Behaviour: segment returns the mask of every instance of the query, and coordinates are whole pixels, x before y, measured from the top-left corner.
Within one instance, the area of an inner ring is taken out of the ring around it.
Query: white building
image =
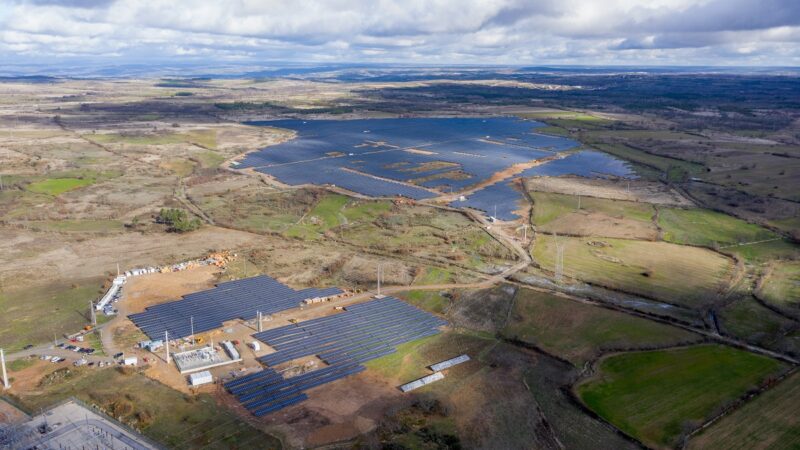
[[[210,371],[204,371],[200,372],[189,374],[189,382],[191,386],[198,386],[206,384],[213,383],[213,377]]]

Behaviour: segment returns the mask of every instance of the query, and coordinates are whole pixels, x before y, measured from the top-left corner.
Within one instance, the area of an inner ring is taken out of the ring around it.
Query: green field
[[[216,168],[220,166],[225,160],[224,156],[216,152],[212,151],[197,153],[196,157],[202,167],[207,168]]]
[[[658,347],[699,341],[700,337],[683,330],[626,314],[586,304],[549,294],[527,289],[520,289],[517,294],[509,323],[502,332],[503,336],[532,344],[552,354],[566,359],[578,367],[607,350],[622,350]]]
[[[611,356],[601,361],[596,375],[576,387],[577,393],[588,407],[619,428],[650,446],[665,448],[675,446],[682,434],[694,428],[718,410],[786,367],[780,362],[744,351],[718,345],[703,345],[671,350],[629,353]]]
[[[800,279],[800,261],[781,261],[773,263],[768,274],[761,284],[758,294],[761,298],[768,302],[777,306],[793,309],[800,314]]]
[[[759,263],[779,259],[795,259],[800,258],[800,246],[786,239],[779,239],[749,244],[729,246],[724,247],[719,251],[729,254],[736,255],[746,261],[753,263]]]
[[[775,387],[760,395],[729,415],[723,418],[689,441],[688,449],[705,449],[710,448],[731,449],[795,449],[800,447],[800,415],[797,410],[800,400],[800,373],[796,373]]]
[[[137,373],[114,368],[100,370],[68,367],[63,378],[45,377],[43,385],[34,392],[22,394],[16,401],[33,413],[73,396],[87,403],[97,405],[105,412],[124,423],[133,425],[147,436],[173,449],[203,448],[218,449],[239,448],[243,449],[280,448],[280,441],[247,424],[230,412],[220,408],[213,397],[207,394],[202,394],[196,397],[183,394]]]
[[[657,231],[652,219],[655,213],[653,206],[645,203],[551,193],[531,192],[534,202],[532,213],[532,221],[539,231],[573,235],[587,235],[618,237],[648,238],[655,239]]]
[[[438,314],[444,314],[450,304],[450,300],[441,290],[412,290],[397,295],[397,296],[424,310]],[[424,285],[445,284],[454,283],[454,278],[453,273],[449,270],[437,267],[429,267],[413,281],[412,285]]]
[[[290,237],[303,237],[313,239],[326,231],[339,226],[348,225],[354,222],[371,221],[392,209],[392,203],[388,201],[370,201],[356,200],[339,194],[328,194],[322,198],[308,213],[302,222],[295,225],[287,230],[286,235]]]
[[[55,335],[60,336],[64,333],[72,333],[78,331],[88,323],[88,302],[100,297],[100,289],[103,279],[99,277],[75,282],[71,285],[66,283],[56,283],[35,286],[17,290],[6,289],[0,292],[0,325],[0,346],[11,352],[21,349],[25,345],[52,341]]]
[[[709,250],[666,243],[604,238],[568,238],[563,236],[558,238],[564,246],[564,274],[569,277],[610,288],[645,296],[667,302],[696,308],[714,303],[725,286],[733,268],[733,261]],[[556,252],[554,236],[538,235],[531,254],[536,262],[549,271],[554,271]]]
[[[28,190],[35,193],[57,196],[66,192],[90,185],[96,181],[93,178],[87,177],[85,178],[51,178],[31,183],[27,187]]]
[[[728,215],[705,209],[687,209],[659,207],[659,225],[663,230],[663,237],[665,241],[681,244],[711,247],[715,247],[773,239],[779,237],[775,233],[762,227],[741,220]]]
[[[658,178],[665,174],[668,180],[673,181],[683,181],[689,177],[698,175],[704,172],[704,167],[696,163],[659,156],[644,152],[633,148],[623,144],[607,144],[599,142],[590,141],[586,143],[597,149],[629,161],[653,168],[659,171]]]
[[[722,330],[727,334],[757,345],[778,351],[799,354],[800,350],[800,342],[784,335],[796,326],[796,322],[764,306],[751,297],[744,297],[728,304],[716,314]]]

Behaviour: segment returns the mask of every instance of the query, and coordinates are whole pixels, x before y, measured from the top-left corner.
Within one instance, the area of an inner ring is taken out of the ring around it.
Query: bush
[[[181,233],[186,232],[193,231],[199,228],[201,224],[200,220],[196,218],[190,218],[185,210],[174,208],[166,208],[161,210],[157,218],[157,222],[168,225],[168,229],[169,231]]]

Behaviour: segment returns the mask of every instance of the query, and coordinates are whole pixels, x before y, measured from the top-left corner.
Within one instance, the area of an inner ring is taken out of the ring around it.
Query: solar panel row
[[[183,299],[153,306],[140,313],[129,315],[130,319],[151,339],[161,339],[167,331],[171,338],[180,338],[218,328],[226,321],[237,319],[249,320],[255,317],[259,310],[262,314],[272,314],[297,307],[304,299],[316,297],[326,297],[342,293],[341,289],[335,288],[295,290],[267,276],[260,276],[222,283],[212,289],[187,295]]]
[[[268,367],[261,371],[227,382],[224,387],[256,416],[267,414],[306,399],[304,391],[366,370],[362,363],[395,352],[398,344],[438,333],[445,321],[392,297],[387,297],[347,307],[346,312],[264,331],[253,336],[278,350],[259,359],[263,363],[272,366],[306,356],[315,355],[326,361],[327,367],[286,379],[273,369]]]

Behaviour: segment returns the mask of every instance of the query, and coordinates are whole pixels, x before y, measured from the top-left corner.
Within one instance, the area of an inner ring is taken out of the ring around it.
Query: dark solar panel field
[[[441,187],[448,191],[460,189],[476,183],[513,164],[541,158],[577,146],[577,142],[567,138],[537,134],[533,132],[541,123],[511,118],[499,118],[397,119],[376,119],[333,121],[328,120],[310,121],[288,120],[256,122],[250,124],[288,128],[298,132],[297,138],[247,155],[238,168],[252,168],[270,175],[287,184],[332,184],[369,196],[406,196],[418,199],[434,196],[428,191],[367,177],[353,179],[352,173],[340,168],[348,168],[386,179],[404,182],[447,171],[440,168],[421,170],[419,165],[441,161],[455,164],[447,170],[459,170],[469,175],[467,180],[438,179],[425,185]],[[421,150],[430,154],[408,152],[407,149]],[[399,165],[406,165],[417,170],[409,170]]]
[[[638,178],[628,163],[603,152],[584,150],[569,155],[526,170],[520,175],[524,177],[572,175],[588,177],[594,177],[613,176],[627,178]],[[493,216],[496,210],[496,219],[508,221],[519,219],[518,215],[513,212],[520,207],[520,202],[524,201],[524,193],[517,189],[513,188],[509,182],[501,182],[486,187],[466,197],[466,201],[454,201],[449,204],[454,207],[468,207],[482,211],[489,216]]]
[[[249,320],[256,317],[258,310],[264,314],[271,314],[298,307],[303,300],[308,298],[332,296],[343,292],[337,288],[328,288],[322,289],[310,288],[297,291],[267,276],[260,276],[222,283],[212,289],[187,295],[181,300],[164,303],[147,308],[144,312],[128,316],[150,339],[163,339],[165,331],[169,333],[169,337],[175,339],[190,336],[192,332],[192,321],[194,334],[218,328],[226,321],[237,319]]]
[[[291,120],[256,122],[250,124],[288,128],[298,132],[297,138],[250,154],[241,162],[240,168],[252,167],[289,185],[315,184],[332,185],[372,197],[402,196],[415,199],[433,198],[439,193],[457,192],[468,188],[515,164],[538,160],[577,147],[577,141],[562,137],[539,134],[534,131],[544,124],[537,122],[505,117],[490,118],[449,118],[330,120],[307,121]],[[629,164],[608,154],[596,151],[580,151],[560,159],[526,170],[521,176],[553,176],[569,174],[594,177],[607,175],[632,177],[633,172]],[[497,207],[496,219],[513,220],[520,218],[513,212],[525,198],[507,182],[500,182],[473,193],[463,202],[453,202],[450,206],[475,208],[491,216]]]
[[[453,207],[469,207],[483,212],[488,216],[492,216],[499,220],[510,221],[520,217],[513,212],[520,208],[520,204],[524,199],[524,194],[512,186],[511,182],[506,181],[497,183],[486,187],[466,197],[466,201],[461,201],[457,200],[449,204]]]
[[[601,177],[610,176],[634,179],[638,177],[628,162],[614,157],[606,153],[592,150],[584,150],[569,155],[562,159],[554,160],[542,165],[526,170],[522,175],[527,177],[538,176],[549,176],[572,175],[587,177]]]
[[[323,368],[285,379],[271,368],[228,382],[225,386],[242,404],[256,416],[261,416],[306,399],[305,390],[364,371],[363,362],[393,353],[399,344],[439,333],[439,327],[446,325],[445,321],[394,298],[388,297],[347,307],[346,312],[269,330],[253,336],[274,348],[276,352],[264,356],[258,359],[270,367],[307,356],[315,355],[329,365]]]

